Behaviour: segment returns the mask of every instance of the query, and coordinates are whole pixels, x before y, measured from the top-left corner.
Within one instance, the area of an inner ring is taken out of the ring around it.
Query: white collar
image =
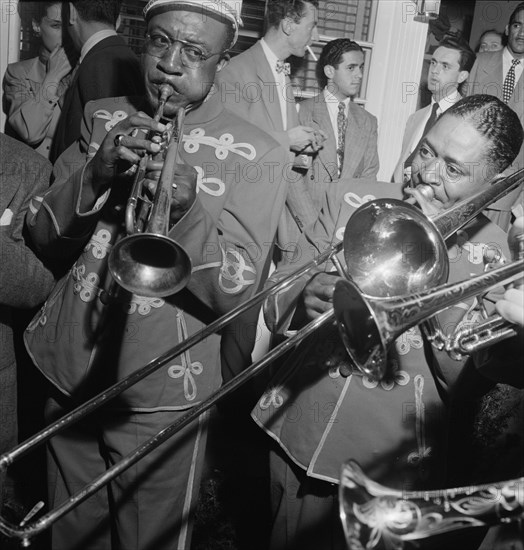
[[[106,29],[97,32],[90,36],[88,40],[84,44],[82,47],[80,57],[78,63],[82,62],[86,55],[95,45],[103,40],[108,37],[113,36],[117,36],[116,30],[112,29]]]

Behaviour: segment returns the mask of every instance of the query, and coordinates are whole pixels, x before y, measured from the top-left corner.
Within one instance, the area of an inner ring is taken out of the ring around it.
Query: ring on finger
[[[122,141],[126,136],[123,134],[118,134],[114,139],[114,146],[117,147],[121,146],[122,145]]]

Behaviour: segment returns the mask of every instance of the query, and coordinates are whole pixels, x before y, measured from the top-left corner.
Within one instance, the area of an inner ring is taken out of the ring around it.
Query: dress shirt
[[[324,94],[325,101],[328,112],[335,137],[336,141],[337,148],[339,147],[338,132],[338,123],[337,119],[338,115],[338,106],[341,101],[334,96],[326,87],[323,92]],[[346,98],[343,102],[345,105],[345,115],[347,121],[348,111],[348,106],[351,98]]]
[[[265,40],[262,37],[261,41],[261,45],[272,72],[276,86],[276,95],[278,96],[278,100],[280,104],[284,129],[287,130],[287,105],[286,101],[287,85],[290,84],[289,78],[282,72],[277,72],[276,68],[277,62],[279,59],[271,49]]]

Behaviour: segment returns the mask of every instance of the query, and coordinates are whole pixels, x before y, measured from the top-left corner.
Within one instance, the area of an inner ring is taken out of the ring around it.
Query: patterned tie
[[[515,85],[515,67],[520,63],[520,59],[513,59],[512,64],[507,74],[503,84],[503,103],[507,104],[513,92]]]
[[[345,136],[347,123],[347,119],[345,113],[345,104],[341,101],[338,106],[337,124],[338,130],[338,146],[337,150],[338,166],[338,174],[340,177],[342,170],[344,158],[345,140]]]
[[[289,76],[290,72],[290,63],[278,60],[277,59],[276,65],[276,69],[277,73],[284,73],[285,76]]]
[[[431,113],[426,123],[421,137],[417,145],[410,154],[404,163],[404,169],[410,168],[413,160],[416,155],[424,137],[435,123],[438,117],[437,113],[439,106],[438,102],[434,102]]]

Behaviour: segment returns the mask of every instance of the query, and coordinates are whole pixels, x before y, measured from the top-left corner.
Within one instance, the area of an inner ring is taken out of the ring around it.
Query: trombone
[[[400,201],[379,200],[363,205],[350,219],[346,227],[346,235],[353,230],[352,220],[363,209],[373,208],[373,222],[381,226],[383,219],[394,221],[396,208],[399,219],[406,220],[420,238],[420,250],[423,254],[418,266],[414,251],[409,265],[398,264],[398,268],[406,273],[407,284],[412,291],[419,291],[443,282],[447,277],[447,266],[439,265],[448,261],[441,232],[447,238],[460,228],[493,201],[497,200],[521,184],[524,178],[524,169],[506,178],[495,181],[482,196],[476,196],[474,202],[463,201],[439,217],[438,222],[432,222],[418,209]],[[8,536],[20,539],[23,547],[28,547],[32,539],[69,511],[98,491],[121,473],[246,382],[261,372],[275,359],[298,344],[321,326],[334,318],[333,308],[313,321],[230,381],[175,422],[144,443],[96,479],[58,506],[37,519],[24,518],[22,524],[16,525],[0,516],[0,531]],[[264,290],[153,360],[72,411],[0,457],[0,471],[4,470],[16,460],[29,453],[33,448],[46,442],[56,433],[85,417],[127,389],[206,338],[222,329],[237,317],[252,307],[260,304],[268,297],[288,288],[302,276],[325,262],[334,258],[347,244],[349,250],[343,249],[348,269],[351,261],[359,261],[354,256],[353,242],[347,241],[345,236],[344,241],[332,246],[312,260],[271,287]],[[392,285],[385,290],[392,295],[402,294],[399,287]],[[393,242],[388,240],[381,244],[391,250]],[[421,277],[420,265],[427,271],[428,277]],[[396,242],[397,251],[404,252],[402,243]],[[357,283],[362,284],[362,278],[357,278]],[[363,220],[358,216],[360,225]]]

